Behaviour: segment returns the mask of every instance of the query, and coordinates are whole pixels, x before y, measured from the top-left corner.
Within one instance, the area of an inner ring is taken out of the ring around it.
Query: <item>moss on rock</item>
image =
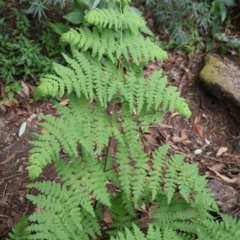
[[[240,107],[240,79],[238,75],[238,72],[235,65],[232,63],[225,63],[219,58],[212,55],[208,55],[205,57],[205,61],[204,68],[201,70],[200,75],[200,81],[203,82],[206,88],[217,97],[221,99],[226,98],[227,98]]]

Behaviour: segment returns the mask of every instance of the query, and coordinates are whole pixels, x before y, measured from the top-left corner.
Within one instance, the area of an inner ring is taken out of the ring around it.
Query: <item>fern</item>
[[[186,238],[182,238],[178,236],[176,232],[174,232],[171,228],[167,228],[161,229],[157,227],[153,227],[152,225],[149,225],[149,227],[147,235],[143,234],[141,230],[135,225],[133,224],[132,228],[133,228],[132,232],[129,228],[125,228],[125,233],[119,232],[117,237],[115,238],[111,237],[110,240],[175,240],[188,239]]]
[[[175,87],[167,86],[167,78],[163,76],[162,71],[156,71],[145,80],[143,72],[145,66],[151,60],[164,60],[167,56],[164,51],[140,33],[146,25],[141,18],[128,8],[128,1],[112,1],[106,9],[93,9],[84,17],[85,23],[80,29],[72,29],[62,36],[62,41],[69,43],[74,50],[72,56],[62,55],[66,61],[66,66],[55,64],[55,74],[48,74],[41,79],[38,91],[41,96],[60,97],[66,96],[70,103],[66,106],[55,103],[60,117],[43,116],[41,126],[45,129],[44,134],[34,134],[35,140],[30,142],[33,146],[30,152],[28,172],[31,179],[36,179],[46,165],[52,163],[56,169],[59,180],[33,183],[27,186],[40,192],[36,195],[30,195],[26,197],[40,209],[28,217],[28,226],[25,217],[14,229],[10,239],[26,235],[26,239],[95,239],[102,234],[101,229],[104,219],[104,210],[108,211],[112,218],[106,229],[112,239],[197,239],[207,239],[208,232],[227,231],[224,237],[235,231],[229,224],[240,224],[224,217],[222,223],[218,223],[216,219],[210,215],[210,211],[219,212],[212,193],[206,187],[206,178],[198,176],[197,165],[191,165],[184,162],[184,155],[168,155],[169,145],[162,146],[150,154],[144,151],[141,128],[161,122],[166,111],[175,109],[185,117],[190,117],[191,113],[184,99],[180,97]],[[139,213],[151,209],[156,209],[148,212],[151,219],[146,235],[138,226]],[[66,153],[64,159],[60,159],[62,150]],[[240,237],[240,233],[235,230],[236,239]]]
[[[87,23],[105,28],[107,27],[111,29],[115,29],[116,31],[120,28],[126,29],[126,28],[131,30],[134,34],[140,30],[145,27],[145,22],[143,19],[139,18],[139,16],[133,12],[129,11],[128,7],[124,7],[123,10],[110,8],[106,9],[95,9],[87,14],[84,19]]]
[[[30,167],[29,165],[30,178],[34,179],[41,173],[41,169],[56,159],[63,147],[70,157],[78,157],[78,151],[77,153],[78,143],[81,144],[82,148],[87,151],[89,155],[94,156],[94,148],[96,145],[98,153],[102,151],[104,146],[108,144],[108,140],[112,133],[112,128],[106,115],[104,110],[95,106],[95,109],[87,104],[87,100],[83,98],[77,99],[73,97],[69,96],[70,102],[70,108],[68,109],[58,105],[58,109],[62,116],[61,118],[57,118],[49,116],[41,117],[48,122],[39,124],[48,132],[42,135],[34,134],[38,141],[30,142],[36,147],[29,151],[32,154],[29,160]],[[95,136],[95,131],[98,130],[99,135]],[[45,151],[50,148],[48,147],[51,146],[51,151]]]
[[[23,215],[19,221],[14,227],[11,234],[10,232],[9,235],[10,239],[20,240],[24,240],[28,239],[29,235],[30,237],[30,232],[26,229],[28,225],[28,220],[24,213]]]
[[[92,57],[98,56],[98,61],[100,61],[104,56],[116,64],[116,59],[122,58],[126,60],[126,61],[130,61],[130,57],[132,57],[132,61],[137,64],[137,65],[141,63],[143,59],[147,62],[157,60],[161,61],[167,58],[166,53],[156,45],[151,42],[149,38],[145,39],[143,37],[141,34],[136,35],[130,31],[125,30],[123,39],[116,37],[116,33],[114,30],[106,29],[99,29],[93,26],[93,30],[86,28],[81,28],[77,30],[72,29],[68,32],[62,35],[61,40],[65,43],[69,43],[76,46],[77,49],[84,52],[92,48]]]
[[[152,200],[155,200],[156,197],[158,192],[159,192],[159,187],[162,181],[163,173],[164,166],[166,165],[165,162],[166,156],[169,146],[170,145],[165,145],[163,146],[158,148],[154,153],[152,157],[152,163],[153,161],[152,170],[149,174],[150,174],[149,183],[150,183],[150,187],[152,194]]]
[[[70,191],[73,191],[75,195],[78,195],[79,203],[84,209],[95,217],[94,210],[91,203],[90,195],[95,199],[99,200],[103,204],[109,207],[110,205],[109,195],[105,187],[106,182],[107,180],[103,171],[100,164],[96,161],[89,159],[84,159],[80,160],[74,160],[68,164],[62,161],[58,161],[56,166],[59,175],[64,177],[61,178]]]
[[[112,198],[112,202],[111,200],[112,205],[110,209],[111,214],[114,221],[111,225],[111,228],[115,230],[109,230],[108,233],[110,236],[117,235],[117,232],[120,231],[124,230],[125,226],[131,228],[133,222],[137,223],[136,218],[137,216],[134,207],[133,202],[129,201],[127,196],[122,193],[120,193],[113,197]]]

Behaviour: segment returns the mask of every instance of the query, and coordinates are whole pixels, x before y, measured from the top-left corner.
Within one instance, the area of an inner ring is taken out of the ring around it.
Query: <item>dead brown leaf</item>
[[[68,105],[69,99],[65,99],[61,101],[60,104],[61,105],[65,106]]]
[[[0,165],[3,165],[15,157],[15,153],[13,153],[8,157],[4,160],[5,161],[0,162]]]
[[[22,81],[21,80],[21,85],[23,90],[22,91],[22,92],[26,98],[29,98],[30,97],[29,88],[27,84]]]
[[[211,167],[212,172],[213,171],[217,171],[218,172],[222,170],[225,166],[225,165],[221,163],[222,164],[216,164]]]
[[[47,134],[48,133],[46,129],[42,128],[41,130],[41,134]]]
[[[151,145],[154,146],[159,146],[159,144],[153,136],[149,134],[143,134],[144,139]]]
[[[34,208],[34,213],[41,212],[43,209],[42,208],[37,206],[37,207]]]
[[[28,86],[30,93],[30,95],[33,95],[35,91],[34,85],[33,87],[32,85],[28,83],[24,83]]]
[[[173,112],[170,117],[170,118],[174,118],[174,117],[179,115],[179,113],[177,112]]]
[[[191,81],[194,79],[195,75],[191,73],[193,72],[190,71],[188,72],[187,73],[187,79]]]
[[[176,54],[177,54],[184,57],[185,58],[186,58],[186,54],[181,50],[176,50]]]
[[[220,156],[228,150],[228,148],[226,147],[220,147],[217,152],[216,156],[219,157]]]
[[[229,178],[223,175],[222,175],[213,169],[214,168],[209,167],[208,169],[212,171],[224,181],[224,182],[229,183],[237,183],[235,182],[239,181],[237,177],[236,177],[232,179]]]
[[[203,132],[202,128],[199,124],[195,123],[194,122],[193,129],[200,137],[203,137]]]
[[[187,137],[185,129],[182,129],[181,132],[181,136],[180,137],[176,135],[175,134],[172,138],[172,140],[174,143],[181,142],[185,142],[183,141],[187,139]]]
[[[103,219],[106,224],[110,224],[113,223],[113,220],[111,215],[109,211],[107,210],[105,210],[103,216],[104,214],[104,219]]]
[[[36,114],[32,114],[27,120],[27,122],[31,122],[33,119],[37,117],[37,115]]]
[[[2,214],[0,214],[0,217],[3,218],[10,218],[12,217]]]

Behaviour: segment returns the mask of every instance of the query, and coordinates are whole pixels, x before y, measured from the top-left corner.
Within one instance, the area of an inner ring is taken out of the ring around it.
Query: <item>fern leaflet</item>
[[[135,13],[130,11],[127,6],[125,7],[122,12],[120,9],[107,8],[109,9],[97,9],[97,8],[88,13],[84,18],[84,19],[87,23],[105,28],[107,27],[112,29],[113,28],[116,30],[123,28],[124,29],[128,28],[132,30],[131,31],[135,33],[139,30],[145,27],[145,21]]]

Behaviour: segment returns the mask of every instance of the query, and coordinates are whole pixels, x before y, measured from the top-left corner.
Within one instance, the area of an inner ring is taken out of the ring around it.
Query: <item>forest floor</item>
[[[164,73],[168,78],[169,85],[176,86],[189,104],[192,114],[189,120],[185,119],[175,112],[165,114],[164,122],[151,126],[146,133],[142,134],[142,139],[147,151],[151,152],[159,146],[166,143],[170,144],[172,153],[180,153],[186,155],[186,161],[199,164],[199,170],[200,174],[205,174],[212,183],[211,187],[216,194],[219,193],[217,197],[219,206],[223,212],[236,216],[240,216],[240,209],[238,205],[240,200],[240,120],[238,124],[233,118],[228,106],[223,102],[215,98],[208,92],[200,86],[198,79],[199,73],[203,66],[204,54],[199,53],[189,57],[183,52],[178,50],[173,52],[168,52],[169,56],[168,60],[163,62],[150,63],[146,69],[146,75],[158,69],[163,69]],[[25,97],[16,95],[19,104],[11,105],[4,105],[0,106],[0,239],[5,239],[8,233],[20,218],[23,213],[29,215],[35,210],[33,205],[24,197],[28,194],[33,193],[32,190],[27,189],[26,186],[30,182],[27,171],[27,165],[30,147],[29,141],[34,139],[31,133],[40,133],[45,131],[37,124],[41,122],[41,114],[46,114],[57,115],[56,109],[51,103],[42,101],[31,103],[30,99]],[[54,180],[56,176],[52,165],[48,165],[44,170],[40,178],[43,180]],[[24,121],[27,123],[26,129],[21,137],[18,136],[19,130]],[[3,85],[0,85],[0,98],[3,91]]]

